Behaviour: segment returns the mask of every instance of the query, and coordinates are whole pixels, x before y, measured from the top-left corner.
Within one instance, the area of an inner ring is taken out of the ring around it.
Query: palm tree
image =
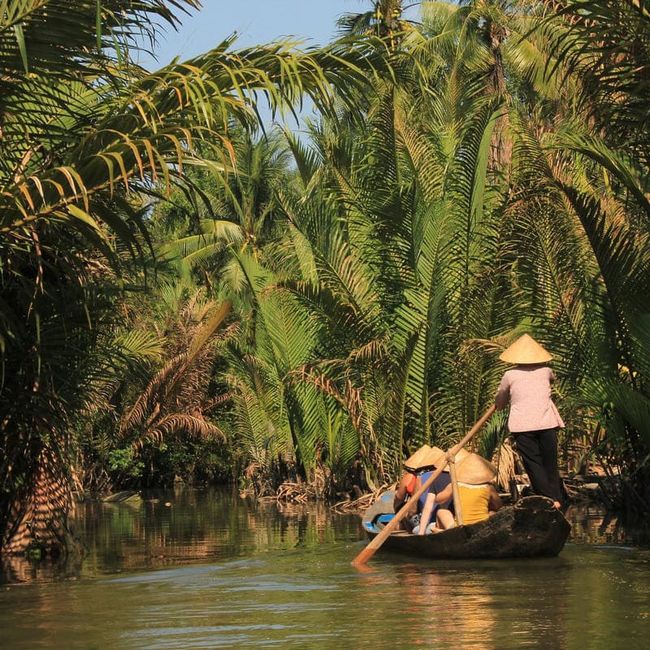
[[[536,44],[534,76],[557,89],[563,79],[562,92],[555,94],[553,111],[549,113],[548,94],[539,86],[537,99],[514,92],[508,102],[513,176],[501,226],[513,251],[510,263],[518,271],[517,284],[528,294],[521,304],[550,346],[558,350],[565,391],[577,417],[571,426],[586,431],[602,461],[624,474],[625,502],[647,510],[649,502],[644,490],[644,465],[648,396],[646,387],[648,338],[645,333],[645,297],[649,292],[647,270],[647,227],[642,224],[648,212],[645,156],[636,145],[638,135],[619,138],[627,127],[639,124],[639,85],[626,85],[632,69],[643,70],[647,20],[629,3],[572,2],[547,4],[551,12],[543,14],[538,3],[477,2],[443,10],[450,15],[498,6],[517,10],[506,24],[502,62],[524,45],[528,37]],[[614,48],[613,60],[620,62],[620,75],[612,77],[605,64]],[[458,37],[448,35],[449,20],[441,31],[453,43],[462,43],[467,31],[457,30]],[[633,48],[624,33],[633,27],[640,36]],[[595,89],[595,80],[603,74],[603,93]],[[529,32],[511,28],[522,20]],[[504,69],[515,70],[521,55]],[[512,74],[504,76],[506,87],[513,82]],[[490,26],[488,16],[478,26]],[[614,45],[611,34],[622,36]],[[620,92],[614,98],[617,78]],[[626,88],[635,88],[626,98]],[[514,36],[514,48],[507,46]]]
[[[165,241],[159,252],[161,256],[171,259],[180,259],[191,267],[203,267],[215,275],[219,271],[219,255],[223,264],[223,251],[231,245],[243,250],[249,250],[256,256],[260,254],[262,242],[268,242],[277,228],[276,208],[274,192],[286,180],[289,155],[279,130],[275,128],[268,133],[233,131],[231,138],[236,165],[231,169],[194,170],[190,173],[197,191],[189,195],[177,190],[168,205],[157,205],[154,221],[179,220],[183,227],[200,232],[191,234],[184,232],[178,237],[171,233],[165,234]]]
[[[476,357],[469,366],[458,363],[458,349],[469,338],[489,338],[501,328],[514,326],[511,316],[494,301],[506,299],[499,278],[499,244],[493,224],[501,202],[497,191],[486,189],[488,153],[499,104],[485,100],[483,89],[451,79],[433,101],[430,93],[431,73],[421,39],[413,38],[398,51],[386,49],[383,54],[400,63],[398,78],[393,74],[374,79],[372,91],[358,103],[366,108],[365,124],[340,113],[337,119],[313,126],[308,147],[289,135],[288,140],[299,174],[298,183],[285,183],[276,198],[286,220],[282,238],[263,245],[262,266],[248,257],[237,257],[254,298],[255,352],[246,346],[234,354],[231,377],[238,425],[247,435],[250,449],[269,449],[271,437],[265,426],[264,402],[286,404],[281,423],[273,415],[273,441],[285,440],[282,454],[296,450],[296,459],[309,477],[313,467],[335,461],[340,480],[356,461],[363,467],[367,485],[383,483],[398,469],[403,449],[426,441],[450,439],[460,424],[472,421],[491,395],[483,357]],[[324,399],[311,392],[298,396],[296,388],[314,386]],[[268,457],[252,454],[255,466],[268,467]],[[335,430],[326,423],[335,419],[344,424]],[[285,295],[287,289],[297,298],[297,304]],[[461,379],[458,368],[467,368]]]
[[[264,91],[275,109],[290,105],[307,91],[326,112],[331,96],[329,82],[348,82],[351,89],[364,81],[358,66],[368,62],[366,50],[295,53],[288,43],[233,52],[230,38],[203,56],[150,73],[137,66],[130,55],[141,32],[154,39],[157,19],[175,26],[178,12],[199,6],[197,0],[101,0],[79,0],[63,4],[53,0],[22,0],[4,5],[0,17],[0,249],[0,345],[4,375],[2,388],[3,488],[0,500],[0,536],[5,552],[22,552],[33,543],[53,551],[62,547],[69,494],[70,414],[75,412],[84,386],[83,364],[96,343],[95,328],[105,320],[96,310],[94,294],[101,293],[101,275],[96,268],[108,261],[119,275],[122,249],[141,259],[149,241],[144,221],[147,211],[133,207],[139,196],[170,191],[171,185],[187,183],[184,168],[204,160],[206,147],[224,168],[231,164],[230,128],[233,121],[248,127],[255,122],[254,93]]]
[[[587,434],[608,462],[626,469],[628,495],[644,509],[643,484],[647,413],[647,229],[641,220],[646,201],[642,169],[634,162],[633,152],[617,151],[595,132],[587,130],[574,94],[588,90],[572,77],[563,89],[550,69],[567,74],[566,61],[558,57],[551,38],[528,32],[544,19],[524,3],[474,2],[445,8],[447,26],[441,46],[431,68],[437,72],[413,82],[417,73],[377,80],[368,102],[367,124],[360,126],[344,120],[314,130],[311,150],[291,143],[303,184],[297,197],[286,191],[281,199],[295,251],[296,280],[282,282],[302,301],[319,330],[309,363],[291,373],[314,385],[345,409],[359,434],[360,455],[373,481],[386,477],[384,466],[394,471],[403,445],[453,436],[459,425],[466,427],[491,400],[500,369],[487,356],[523,328],[531,330],[557,352],[562,391],[571,415],[571,435]],[[493,156],[495,132],[513,154]],[[425,57],[424,41],[414,39],[401,45]],[[501,20],[506,27],[498,44],[490,36]],[[468,56],[472,49],[484,48],[488,58]],[[507,109],[508,129],[498,128]],[[522,93],[524,81],[536,91]],[[469,27],[480,35],[470,38]]]
[[[610,138],[615,145],[639,157],[648,166],[648,94],[647,81],[650,64],[650,16],[646,3],[635,0],[623,0],[614,4],[603,0],[564,0],[560,2],[544,1],[547,16],[539,29],[547,41],[550,54],[565,66],[567,73],[580,77],[583,91],[578,98],[581,109],[595,122],[603,135]]]
[[[393,49],[396,45],[399,39],[404,33],[413,29],[412,25],[403,18],[404,1],[400,0],[378,0],[373,3],[372,10],[364,12],[344,15],[337,21],[342,35],[357,35],[374,36],[387,41]]]
[[[185,300],[176,319],[174,330],[166,335],[168,344],[164,362],[129,406],[125,408],[121,416],[118,431],[118,444],[128,446],[136,457],[144,452],[145,448],[158,448],[173,436],[186,439],[199,438],[224,438],[221,430],[206,417],[207,413],[224,399],[221,395],[213,400],[209,393],[213,365],[216,354],[215,333],[222,326],[230,311],[230,306],[227,302],[220,306],[203,299],[199,290]]]
[[[647,90],[641,78],[647,69],[650,21],[644,8],[634,1],[617,3],[569,1],[557,4],[538,28],[547,35],[548,49],[555,62],[580,78],[574,102],[567,108],[554,133],[533,133],[529,126],[522,142],[525,152],[526,183],[535,175],[538,183],[528,186],[528,191],[544,193],[547,200],[555,195],[553,231],[546,231],[547,248],[557,250],[556,269],[567,268],[567,260],[578,260],[581,267],[571,281],[561,280],[563,309],[570,335],[563,342],[574,341],[572,353],[565,356],[578,388],[577,407],[590,416],[587,426],[595,453],[604,465],[618,472],[623,493],[613,491],[613,500],[626,507],[646,512],[650,506],[650,495],[647,490],[648,418],[650,403],[647,381],[650,344],[647,323],[647,297],[650,293],[650,279],[648,275],[648,218],[650,211],[647,195],[648,163],[646,141]],[[578,250],[574,235],[558,240],[557,218],[564,213],[579,227]]]
[[[193,224],[162,249],[197,263],[211,292],[232,298],[239,321],[238,333],[221,348],[232,409],[218,421],[261,491],[273,491],[281,480],[294,473],[314,483],[321,474],[329,475],[329,492],[351,477],[374,486],[395,476],[404,451],[427,441],[445,445],[471,424],[492,399],[500,369],[493,354],[522,330],[530,330],[556,353],[561,401],[569,423],[567,438],[583,436],[606,465],[622,473],[628,498],[646,508],[649,401],[647,152],[634,144],[633,129],[641,126],[647,14],[632,0],[613,10],[598,0],[571,0],[561,3],[503,0],[475,0],[460,3],[427,3],[423,31],[396,26],[401,3],[375,3],[380,12],[350,24],[371,37],[347,38],[312,56],[259,48],[235,55],[225,46],[185,67],[173,66],[156,75],[127,71],[105,88],[92,82],[88,95],[104,94],[91,111],[74,115],[84,142],[59,129],[55,148],[74,140],[67,166],[46,167],[36,182],[6,177],[23,212],[15,212],[4,250],[11,251],[2,297],[14,311],[3,308],[8,394],[17,406],[2,423],[13,463],[26,460],[7,480],[9,487],[35,475],[45,486],[61,481],[60,515],[66,509],[65,464],[58,460],[72,445],[67,414],[78,408],[79,385],[90,370],[98,336],[79,316],[83,307],[102,325],[112,303],[100,290],[110,257],[115,268],[147,246],[144,205],[133,205],[134,187],[142,194],[158,194],[168,184],[184,183],[188,200],[181,219]],[[286,170],[283,144],[254,136],[245,93],[261,84],[276,103],[297,98],[298,86],[316,93],[323,80],[350,78],[303,141],[286,135],[297,169]],[[165,417],[181,413],[174,400],[186,359],[173,359],[140,398],[121,429],[132,441],[166,432]],[[78,202],[57,203],[58,189],[88,178],[76,161],[95,146],[102,161],[90,167],[104,185],[84,184]],[[210,119],[201,123],[173,98],[192,82]],[[639,46],[606,38],[606,18],[617,35],[632,27],[641,33]],[[501,421],[494,421],[480,445],[488,454],[501,439]],[[66,361],[59,342],[73,331],[80,353]],[[267,85],[293,64],[300,66],[293,85]],[[608,48],[615,48],[620,86],[607,74]],[[365,86],[358,85],[358,67],[369,59],[375,67]],[[42,366],[26,367],[19,352],[35,349]],[[134,128],[121,130],[117,149],[112,135],[118,114]],[[179,163],[213,171],[181,175]],[[11,338],[24,320],[30,326],[17,345]],[[24,413],[39,414],[38,426],[25,426]],[[40,149],[24,158],[26,167],[39,161]],[[213,100],[227,112],[227,120],[217,119]],[[70,385],[55,382],[63,367]],[[67,409],[60,409],[64,387]]]

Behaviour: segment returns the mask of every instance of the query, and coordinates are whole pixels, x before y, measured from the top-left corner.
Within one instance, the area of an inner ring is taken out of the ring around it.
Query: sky
[[[139,62],[148,69],[153,70],[167,64],[176,57],[184,60],[212,49],[236,31],[239,37],[231,49],[238,49],[270,42],[281,38],[294,37],[309,46],[323,45],[337,37],[337,18],[346,13],[357,13],[368,11],[372,6],[372,0],[203,0],[201,10],[190,15],[180,15],[181,25],[176,31],[168,26],[159,37],[152,56],[146,53],[139,53]],[[258,107],[264,124],[269,127],[272,121],[269,109],[261,103]],[[303,118],[313,113],[313,103],[306,97],[299,115]],[[288,115],[286,125],[300,136],[300,124]],[[407,18],[418,19],[419,12],[416,2],[405,13]]]
[[[240,34],[235,48],[266,43],[278,38],[292,36],[306,39],[308,45],[323,45],[336,36],[336,19],[344,13],[357,13],[369,10],[372,5],[371,0],[203,0],[203,8],[199,12],[182,18],[182,25],[177,32],[170,29],[161,37],[155,52],[159,65],[167,64],[176,56],[189,58],[212,48],[234,32]],[[142,56],[141,63],[149,68],[158,67],[150,57]],[[417,17],[417,10],[413,8],[407,12],[408,17]]]

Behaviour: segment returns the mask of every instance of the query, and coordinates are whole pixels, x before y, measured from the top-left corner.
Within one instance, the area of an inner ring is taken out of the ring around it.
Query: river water
[[[198,491],[187,488],[173,492],[152,494],[141,504],[88,504],[80,506],[75,524],[87,550],[82,566],[56,570],[17,562],[6,569],[12,582],[0,586],[0,649],[21,648],[118,648],[169,649],[192,648],[402,648],[499,649],[506,648],[581,649],[646,648],[650,631],[650,549],[629,545],[629,536],[613,521],[603,521],[597,510],[575,509],[567,514],[573,524],[572,539],[557,559],[474,561],[418,561],[380,552],[371,560],[368,572],[358,572],[349,563],[364,545],[358,516],[335,514],[323,507],[282,507],[245,501],[229,491]]]

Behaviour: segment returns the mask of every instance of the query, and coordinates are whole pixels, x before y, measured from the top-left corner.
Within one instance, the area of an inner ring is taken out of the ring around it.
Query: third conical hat
[[[552,355],[548,352],[528,334],[524,334],[505,350],[498,358],[505,362],[515,364],[532,364],[545,363],[552,360]]]

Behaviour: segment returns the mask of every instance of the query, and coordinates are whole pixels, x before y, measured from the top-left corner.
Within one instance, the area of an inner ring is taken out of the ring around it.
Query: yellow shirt
[[[491,491],[489,484],[473,485],[466,484],[459,482],[458,486],[462,512],[463,524],[472,524],[488,518],[489,514],[489,499]]]

